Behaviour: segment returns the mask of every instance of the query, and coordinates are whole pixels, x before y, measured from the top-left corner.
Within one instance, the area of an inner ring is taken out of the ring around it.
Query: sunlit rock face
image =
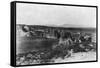
[[[92,42],[95,42],[96,44],[96,33],[93,33],[92,36]]]
[[[16,28],[16,36],[18,37],[22,37],[27,36],[29,28],[28,27],[28,26],[21,25],[17,25]],[[23,28],[27,30],[27,32],[23,30]]]
[[[16,36],[19,37],[25,36],[25,32],[23,32],[22,27],[18,25],[16,27]]]

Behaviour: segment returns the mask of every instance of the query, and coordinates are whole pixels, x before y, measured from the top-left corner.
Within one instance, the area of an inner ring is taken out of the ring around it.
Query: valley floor
[[[57,58],[59,59],[54,59],[55,64],[56,63],[69,62],[73,62],[86,61],[92,61],[96,60],[96,52],[90,51],[92,52],[84,52],[72,53],[71,57],[65,58],[66,59]]]

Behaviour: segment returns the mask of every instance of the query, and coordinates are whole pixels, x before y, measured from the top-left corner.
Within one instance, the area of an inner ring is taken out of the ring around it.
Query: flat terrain
[[[90,61],[94,60],[92,61],[96,60],[96,52],[91,51],[89,52],[84,52],[72,53],[71,57],[63,59],[59,58],[58,59],[54,59],[54,62],[56,63],[60,62],[58,63],[63,62],[71,62],[84,61]]]

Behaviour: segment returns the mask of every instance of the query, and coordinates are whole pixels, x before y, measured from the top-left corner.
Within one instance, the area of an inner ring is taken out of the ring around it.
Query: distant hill
[[[61,27],[68,28],[96,28],[94,27],[88,27],[80,25],[76,24],[78,25],[69,24],[57,25],[49,24],[45,26],[57,27]]]
[[[42,29],[49,28],[56,29],[54,28],[59,29],[67,30],[74,31],[90,31],[95,32],[96,30],[96,28],[90,27],[79,27],[81,26],[77,27],[78,25],[73,26],[75,25],[65,24],[63,25],[59,26],[61,25],[26,25],[26,26],[30,27],[33,28],[38,28]],[[25,24],[17,24],[17,26],[25,26],[25,25]]]

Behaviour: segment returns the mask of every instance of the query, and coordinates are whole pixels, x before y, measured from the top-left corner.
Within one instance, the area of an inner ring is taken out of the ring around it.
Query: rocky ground
[[[92,51],[88,52],[84,52],[72,53],[72,55],[71,56],[67,58],[67,56],[65,59],[57,58],[59,59],[54,59],[55,64],[56,63],[65,62],[71,62],[84,61],[92,61],[96,60],[96,52]]]

